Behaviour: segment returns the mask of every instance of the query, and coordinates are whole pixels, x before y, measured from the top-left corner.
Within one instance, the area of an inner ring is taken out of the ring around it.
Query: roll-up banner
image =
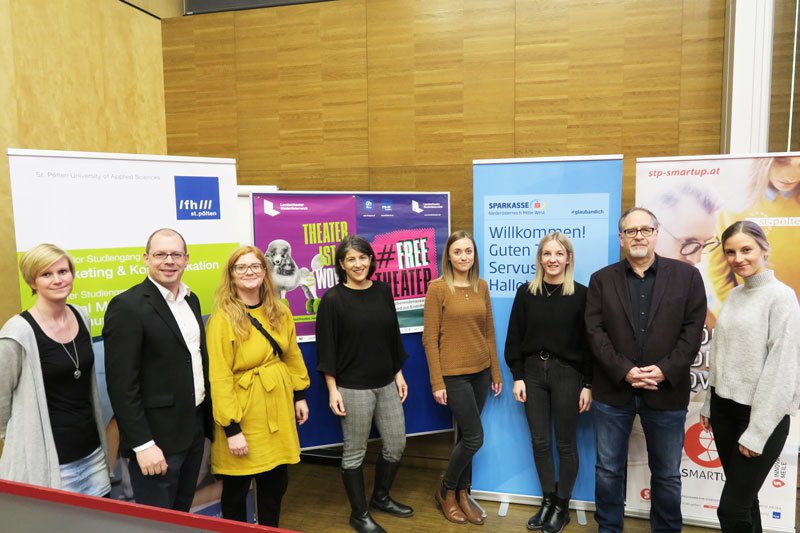
[[[757,223],[765,230],[770,246],[769,263],[777,278],[798,291],[800,287],[800,267],[797,263],[797,244],[800,236],[800,153],[773,153],[768,154],[650,158],[638,158],[636,170],[636,203],[653,211],[662,224],[655,252],[692,264],[700,270],[704,280],[709,304],[702,346],[692,365],[692,393],[685,428],[686,433],[681,467],[682,483],[682,512],[685,523],[718,527],[716,512],[725,477],[715,448],[713,434],[703,430],[699,421],[699,411],[708,392],[708,355],[717,316],[731,289],[742,282],[731,271],[717,242],[724,229],[737,220],[749,219]],[[792,416],[788,441],[758,495],[764,530],[777,531],[795,531],[797,465],[799,433],[797,416]],[[650,486],[645,443],[641,427],[637,420],[629,451],[626,512],[640,517],[649,515]],[[687,242],[697,242],[706,246],[689,255],[683,255]]]
[[[503,357],[509,316],[517,287],[534,278],[538,243],[546,234],[559,231],[570,237],[575,249],[575,281],[586,285],[593,272],[619,259],[616,223],[621,211],[622,155],[535,159],[483,160],[474,162],[474,217],[475,237],[480,256],[481,275],[489,284],[494,316],[497,346],[504,383],[503,393],[497,398],[490,397],[483,412],[484,444],[474,460],[473,480],[474,494],[479,498],[518,503],[536,503],[542,494],[534,463],[531,440],[523,405],[515,401],[512,393],[513,379]],[[590,412],[579,416],[578,437],[580,468],[573,494],[573,507],[591,508],[594,497],[595,444]]]
[[[412,435],[453,429],[449,410],[433,402],[427,364],[421,341],[424,301],[429,283],[440,275],[441,256],[449,233],[449,193],[415,192],[282,192],[253,192],[252,203],[254,244],[265,252],[274,282],[294,316],[298,338],[311,379],[307,400],[313,416],[299,430],[301,447],[306,449],[342,443],[340,421],[329,410],[327,389],[316,369],[315,320],[320,299],[327,289],[338,283],[335,271],[335,248],[344,236],[358,234],[370,241],[376,255],[376,270],[373,277],[388,284],[393,292],[405,348],[410,356],[403,369],[410,393],[405,405],[407,433]]]
[[[148,272],[142,260],[147,237],[156,229],[168,227],[180,232],[187,241],[190,260],[182,279],[199,298],[204,317],[211,313],[214,294],[231,250],[236,246],[236,168],[234,159],[228,159],[125,154],[8,149],[16,244],[19,256],[37,244],[48,242],[65,249],[74,259],[76,271],[74,287],[68,302],[86,310],[90,317],[95,361],[104,416],[110,434],[116,431],[105,383],[104,352],[101,335],[105,310],[111,298],[145,279]],[[26,310],[33,304],[34,298],[20,275],[21,307]],[[196,503],[209,493],[209,501],[219,497],[208,477],[199,491]],[[213,510],[202,514],[216,514]]]

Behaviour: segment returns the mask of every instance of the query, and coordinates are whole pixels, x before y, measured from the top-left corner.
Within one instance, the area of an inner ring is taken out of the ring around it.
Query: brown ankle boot
[[[465,517],[470,523],[478,525],[483,525],[484,521],[481,510],[471,500],[466,489],[459,489],[456,491],[457,495],[457,502]]]
[[[457,524],[466,524],[467,520],[460,508],[456,500],[455,491],[448,489],[442,485],[436,488],[434,496],[437,504],[442,511],[445,518],[450,521]],[[445,492],[445,497],[441,496],[443,491]]]

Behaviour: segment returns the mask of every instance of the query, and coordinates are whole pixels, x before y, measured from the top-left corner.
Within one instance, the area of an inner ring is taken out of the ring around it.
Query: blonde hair
[[[788,161],[800,157],[796,155],[782,155],[784,156],[758,158],[753,161],[750,169],[743,199],[735,206],[736,210],[742,211],[754,207],[762,198],[768,189],[773,188],[770,182],[770,178],[774,165],[783,165]],[[796,186],[791,194],[796,198],[800,199],[800,186]]]
[[[449,259],[449,251],[451,247],[456,241],[464,238],[469,239],[472,243],[474,254],[474,262],[468,273],[468,281],[473,291],[477,294],[479,283],[479,266],[478,251],[473,238],[469,233],[463,230],[459,230],[451,234],[447,240],[442,258],[442,278],[446,283],[451,292],[455,292],[455,277],[453,269]]]
[[[542,254],[543,248],[548,242],[555,241],[561,245],[567,253],[568,262],[565,268],[564,280],[562,286],[561,294],[567,296],[575,294],[574,281],[574,251],[573,246],[569,238],[564,234],[560,232],[555,232],[546,235],[541,240],[538,247],[536,259],[536,270],[534,278],[528,285],[528,289],[531,294],[535,295],[543,293],[544,273],[544,269],[542,263]]]
[[[19,261],[19,265],[20,271],[25,282],[31,288],[33,296],[37,293],[33,286],[36,278],[45,270],[62,258],[66,258],[69,266],[70,271],[74,277],[75,271],[74,262],[70,255],[62,249],[52,244],[47,243],[43,243],[32,248],[23,254]]]
[[[264,273],[263,281],[259,289],[259,295],[261,302],[260,308],[264,310],[271,327],[275,330],[288,310],[280,301],[274,287],[264,254],[258,248],[251,246],[240,246],[233,251],[227,262],[227,266],[222,275],[222,280],[215,294],[214,314],[219,314],[231,323],[236,337],[240,342],[246,340],[252,332],[251,324],[247,310],[247,305],[238,297],[234,280],[234,265],[239,258],[249,253],[253,253],[262,266]]]

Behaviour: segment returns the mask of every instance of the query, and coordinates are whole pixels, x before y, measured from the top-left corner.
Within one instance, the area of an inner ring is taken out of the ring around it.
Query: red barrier
[[[291,533],[291,530],[282,529],[231,521],[223,519],[164,509],[149,506],[103,498],[93,497],[64,491],[8,481],[0,480],[0,494],[6,494],[18,496],[75,507],[133,517],[140,519],[192,528],[202,531],[223,532],[221,533],[253,531]]]

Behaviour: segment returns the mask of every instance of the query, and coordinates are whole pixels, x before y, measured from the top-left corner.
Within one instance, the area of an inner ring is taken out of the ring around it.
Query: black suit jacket
[[[195,435],[195,398],[191,356],[177,323],[164,298],[152,281],[146,278],[143,282],[118,295],[111,300],[106,311],[103,331],[107,387],[110,399],[120,431],[121,449],[128,456],[132,448],[153,440],[165,454],[179,453],[189,449]],[[212,434],[210,390],[208,378],[208,357],[199,300],[194,294],[189,294],[186,299],[198,322],[201,335],[201,350],[206,396],[203,404],[206,436],[210,438]]]
[[[593,397],[601,402],[617,406],[627,404],[635,390],[624,378],[634,366],[657,365],[665,376],[665,381],[660,383],[657,391],[643,391],[642,395],[648,406],[658,409],[681,409],[688,406],[690,390],[690,366],[699,351],[707,306],[704,286],[700,273],[696,268],[676,260],[659,257],[646,334],[643,360],[640,365],[634,363],[635,346],[634,329],[624,262],[615,263],[594,273],[589,283],[585,316],[588,338],[594,357]]]

